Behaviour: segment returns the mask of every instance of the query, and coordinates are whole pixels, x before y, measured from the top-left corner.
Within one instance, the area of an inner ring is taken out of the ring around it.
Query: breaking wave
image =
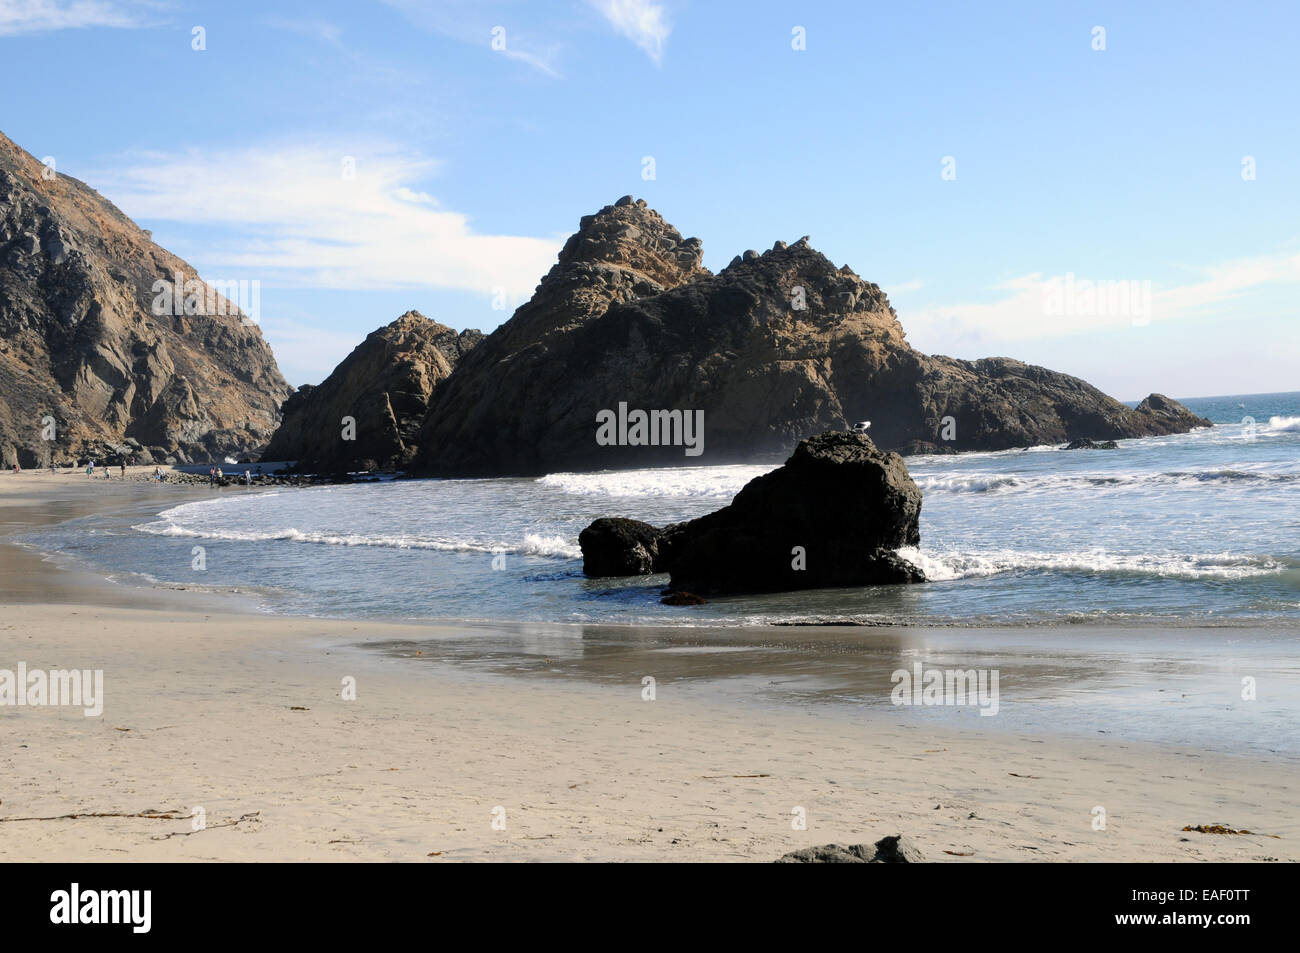
[[[750,480],[776,467],[763,465],[727,465],[690,468],[667,468],[581,473],[562,472],[547,475],[535,480],[537,485],[572,495],[591,497],[628,498],[662,497],[730,499]]]
[[[1300,417],[1294,416],[1272,416],[1266,428],[1271,431],[1278,432],[1300,433]]]

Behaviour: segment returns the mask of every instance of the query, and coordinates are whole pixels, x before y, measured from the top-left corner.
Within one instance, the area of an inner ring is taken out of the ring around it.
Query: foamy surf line
[[[729,500],[749,481],[772,470],[775,466],[761,465],[729,465],[712,467],[648,469],[591,473],[558,472],[541,477],[534,482],[539,486],[557,490],[566,494],[581,496],[642,498],[647,497],[717,498]]]
[[[1078,572],[1114,574],[1132,574],[1184,579],[1241,579],[1277,574],[1294,568],[1292,563],[1275,558],[1226,553],[1181,555],[1125,554],[1098,552],[1079,552],[1058,554],[1006,551],[977,554],[930,554],[911,546],[897,550],[900,556],[920,568],[930,581],[949,581],[1024,571]]]
[[[1244,483],[1269,484],[1284,484],[1300,482],[1300,473],[1239,470],[1233,468],[1201,471],[1177,471],[1144,474],[1100,473],[1065,475],[950,474],[914,475],[914,480],[923,493],[935,492],[958,493],[998,493],[1066,490],[1071,489],[1116,489],[1154,486],[1165,487],[1231,486]]]
[[[193,529],[165,521],[132,526],[134,530],[157,536],[237,542],[262,542],[271,541],[352,547],[371,547],[392,549],[497,554],[501,553],[567,559],[581,558],[581,551],[577,545],[557,536],[547,537],[528,533],[521,542],[511,543],[462,540],[434,540],[415,537],[374,537],[352,534],[305,533],[293,528],[258,532]]]

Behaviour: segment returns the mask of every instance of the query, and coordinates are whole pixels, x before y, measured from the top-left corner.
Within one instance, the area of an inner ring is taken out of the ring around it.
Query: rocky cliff
[[[226,295],[199,282],[194,268],[159,246],[106,199],[79,180],[52,171],[0,133],[0,461],[28,466],[131,451],[144,461],[170,457],[182,462],[245,454],[265,444],[278,422],[280,404],[290,392],[260,331]]]
[[[412,310],[390,324],[371,333],[319,386],[300,388],[283,406],[283,419],[262,456],[267,461],[297,461],[297,470],[320,472],[369,469],[401,469],[407,465],[416,451],[415,437],[427,414],[429,398],[434,388],[484,336],[475,329],[459,333]]]
[[[1185,431],[1209,423],[1157,394],[1133,410],[1076,378],[1002,357],[971,361],[925,356],[911,347],[884,292],[846,267],[838,268],[804,240],[738,256],[716,276],[701,266],[699,239],[684,238],[643,202],[626,197],[583,220],[528,303],[482,342],[438,390],[421,434],[415,469],[438,475],[532,474],[550,471],[782,459],[804,437],[871,419],[871,437],[882,449],[909,452],[1004,449],[1084,438],[1110,439]],[[702,411],[703,433],[698,448],[686,447],[682,428]],[[599,420],[614,424],[601,433]]]

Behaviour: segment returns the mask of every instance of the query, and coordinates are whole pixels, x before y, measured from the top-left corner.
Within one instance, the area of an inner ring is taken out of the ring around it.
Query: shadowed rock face
[[[609,408],[608,394],[636,394],[635,367],[627,362],[631,355],[599,352],[602,345],[587,335],[613,305],[653,296],[709,274],[701,265],[701,241],[684,238],[655,211],[629,198],[582,219],[577,233],[570,237],[532,297],[473,351],[438,391],[420,442],[415,468],[423,472],[468,475],[544,472],[559,461],[588,457],[597,466],[602,455],[592,453],[596,401]],[[619,384],[620,370],[630,376]]]
[[[279,418],[279,406],[290,391],[257,327],[219,294],[211,300],[227,313],[153,314],[156,281],[197,280],[194,268],[160,247],[106,199],[80,181],[51,171],[0,133],[0,457],[5,465],[69,461],[93,453],[102,458],[116,450],[134,452],[143,459],[172,456],[181,461],[214,459],[253,452],[268,440]],[[53,418],[55,441],[45,440],[45,417]]]
[[[416,451],[415,436],[427,416],[429,397],[437,384],[449,376],[455,366],[484,336],[476,329],[459,333],[412,310],[390,324],[371,333],[319,386],[302,388],[283,404],[283,420],[263,454],[265,460],[295,460],[298,470],[328,472],[364,469],[402,469],[409,463]],[[355,423],[354,439],[344,439],[344,419],[350,416]]]
[[[530,301],[487,338],[437,391],[414,468],[437,475],[534,474],[558,470],[779,460],[803,437],[870,419],[872,437],[882,448],[921,452],[1002,449],[1086,439],[1113,439],[1183,431],[1210,423],[1157,394],[1132,410],[1076,378],[1006,358],[966,361],[924,355],[911,348],[884,291],[812,249],[805,240],[739,256],[717,276],[700,266],[700,241],[685,239],[642,201],[627,199],[585,218]],[[686,457],[681,446],[602,446],[596,441],[597,413],[616,410],[621,402],[642,410],[704,410],[703,454]]]

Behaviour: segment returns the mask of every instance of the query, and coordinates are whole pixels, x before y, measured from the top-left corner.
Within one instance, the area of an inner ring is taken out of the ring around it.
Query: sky
[[[366,334],[412,308],[455,328],[493,329],[529,296],[580,219],[628,193],[645,199],[684,234],[702,239],[706,266],[719,271],[738,253],[809,235],[812,246],[886,290],[913,346],[961,358],[1006,355],[1078,375],[1125,401],[1156,391],[1179,397],[1300,390],[1300,67],[1294,49],[1300,6],[1293,2],[776,2],[772,0],[262,0],[0,0],[0,130],[37,157],[92,185],[208,279],[260,281],[262,327],[290,384],[318,383]]]

